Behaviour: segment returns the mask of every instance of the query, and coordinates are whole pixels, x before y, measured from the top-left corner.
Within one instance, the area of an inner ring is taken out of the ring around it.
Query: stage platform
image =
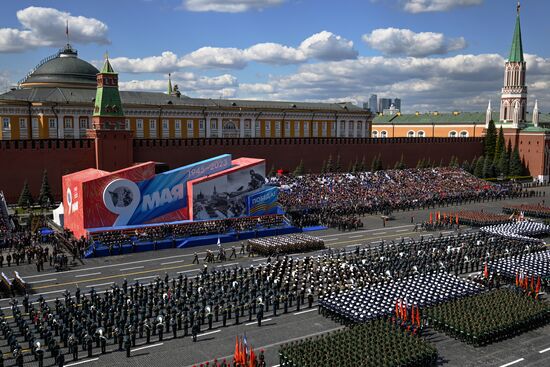
[[[222,243],[232,242],[254,238],[282,235],[301,232],[307,230],[287,224],[276,228],[261,228],[249,231],[245,231],[239,232],[233,231],[220,235],[216,234],[181,238],[169,238],[157,241],[146,241],[140,240],[136,237],[131,239],[136,241],[134,246],[130,243],[119,246],[113,246],[111,255],[109,252],[109,247],[96,242],[94,245],[89,247],[85,252],[85,258],[100,257],[138,252],[153,251],[172,248],[189,248],[191,247],[218,244],[218,240]]]

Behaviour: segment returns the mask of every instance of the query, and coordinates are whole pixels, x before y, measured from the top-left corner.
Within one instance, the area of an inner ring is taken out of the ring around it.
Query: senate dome
[[[65,48],[60,50],[59,52],[45,59],[18,84],[22,88],[47,87],[65,87],[95,89],[97,84],[96,81],[96,75],[100,71],[91,64],[83,60],[78,58],[78,53],[68,43]]]

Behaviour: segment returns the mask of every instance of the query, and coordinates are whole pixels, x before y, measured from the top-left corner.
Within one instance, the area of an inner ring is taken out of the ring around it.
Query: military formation
[[[541,277],[542,279],[546,279],[550,278],[550,250],[528,254],[515,256],[494,261],[488,264],[492,273],[498,273],[509,279],[513,279],[517,275],[521,275],[533,277]]]
[[[339,366],[406,367],[419,367],[436,365],[437,359],[437,350],[421,338],[413,335],[394,323],[384,319],[379,319],[374,321],[329,333],[319,337],[308,338],[282,346],[279,352],[281,367]]]
[[[539,204],[506,205],[508,206],[503,207],[503,212],[509,214],[522,213],[526,216],[537,218],[550,218],[550,207],[544,206],[544,200]]]
[[[249,248],[250,252],[264,256],[270,256],[282,254],[299,253],[321,250],[325,248],[324,241],[320,238],[301,233],[297,234],[292,234],[288,235],[262,238],[259,238],[248,240]]]
[[[322,298],[319,302],[320,312],[324,315],[346,324],[353,323],[362,323],[374,319],[394,314],[394,308],[397,301],[405,307],[409,306],[421,307],[430,306],[455,299],[473,295],[481,292],[483,288],[474,283],[444,272],[435,272],[427,274],[410,276],[396,281],[381,282],[364,288],[338,294],[330,294]]]
[[[482,346],[509,338],[550,322],[550,305],[546,303],[527,296],[521,291],[502,288],[494,291],[483,293],[477,296],[464,298],[445,303],[426,310],[425,316],[428,324],[459,340],[475,346]]]
[[[480,227],[484,226],[502,224],[510,222],[511,220],[509,215],[496,214],[494,213],[479,211],[458,211],[460,212],[450,213],[451,216],[457,217],[460,224],[473,226],[474,227]]]
[[[542,241],[532,237],[541,237],[550,234],[550,226],[538,222],[528,221],[518,221],[518,222],[487,226],[480,229],[483,232],[492,235],[505,238],[518,239],[535,242],[542,242]]]

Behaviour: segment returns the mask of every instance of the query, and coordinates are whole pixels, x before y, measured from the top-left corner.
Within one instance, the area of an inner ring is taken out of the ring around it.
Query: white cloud
[[[371,93],[376,93],[381,97],[402,98],[405,112],[423,111],[485,111],[488,99],[492,99],[494,105],[498,105],[503,78],[504,57],[497,54],[481,54],[479,55],[462,55],[434,58],[396,57],[361,57],[354,59],[301,65],[295,73],[279,76],[271,76],[264,80],[242,83],[233,75],[203,76],[190,72],[175,72],[172,77],[172,83],[177,84],[183,94],[195,97],[216,98],[236,98],[299,101],[318,101],[331,102],[350,101],[360,104],[368,99]],[[538,98],[540,107],[550,106],[550,60],[534,55],[525,55],[528,67],[527,75],[530,91],[530,109],[535,97]],[[121,83],[122,89],[166,91],[167,79],[159,80],[133,81]]]
[[[188,10],[196,12],[215,12],[238,13],[253,10],[262,10],[268,7],[279,5],[285,2],[287,0],[183,0],[183,7]]]
[[[143,73],[160,72],[169,72],[173,70],[177,67],[178,61],[177,55],[169,51],[165,51],[159,56],[154,56],[143,58],[132,59],[125,57],[121,57],[111,58],[110,61],[114,69],[118,72]]]
[[[408,12],[413,13],[432,12],[447,11],[457,7],[480,5],[484,0],[403,0],[403,9]]]
[[[69,22],[69,33],[71,42],[82,44],[94,43],[101,44],[105,44],[109,43],[107,36],[108,29],[107,25],[97,19],[80,16],[73,16],[67,12],[63,12],[53,8],[35,7],[29,7],[17,12],[17,17],[23,28],[22,29],[6,28],[0,28],[0,52],[21,52],[33,48],[47,46],[47,47],[63,45],[66,41],[65,29],[67,19]]]
[[[323,31],[313,35],[302,42],[300,48],[308,57],[328,61],[349,59],[353,59],[357,57],[358,53],[353,47],[353,42],[327,31]]]
[[[195,51],[194,51],[180,59],[178,63],[178,67],[193,67],[202,68],[241,69],[246,66],[246,60],[241,49],[233,48],[203,47]]]
[[[161,72],[165,73],[183,68],[214,69],[244,69],[250,61],[273,65],[284,65],[301,63],[312,59],[325,60],[340,60],[356,58],[358,53],[353,47],[353,42],[327,31],[322,31],[306,39],[296,48],[276,43],[259,43],[245,49],[213,47],[203,47],[188,54],[180,57],[170,51],[165,51],[159,56],[153,56],[142,58],[134,58],[120,57],[111,59],[114,68],[121,72],[139,73],[156,72]]]
[[[197,97],[212,98],[220,98],[218,97],[228,98],[235,97],[237,92],[238,84],[237,78],[233,75],[227,74],[212,77],[204,76],[199,76],[193,73],[187,72],[179,72],[172,74],[172,85],[178,85],[179,90],[185,95]],[[167,78],[160,80],[139,80],[121,81],[120,86],[121,90],[138,91],[149,91],[166,92],[168,85]]]
[[[418,57],[439,54],[446,54],[452,51],[463,49],[467,46],[464,37],[456,38],[446,38],[442,33],[426,32],[416,33],[408,29],[384,28],[386,29],[375,29],[370,34],[366,34],[362,36],[363,41],[373,48],[380,51],[386,55],[402,55]]]

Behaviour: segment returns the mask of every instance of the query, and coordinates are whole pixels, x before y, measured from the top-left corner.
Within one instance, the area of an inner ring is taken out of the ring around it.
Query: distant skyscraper
[[[378,101],[378,111],[382,112],[383,111],[390,108],[392,101],[390,98],[380,98]]]
[[[372,113],[376,113],[379,111],[378,106],[378,99],[376,94],[372,94],[369,99],[368,105]]]
[[[395,109],[401,111],[401,99],[399,98],[395,98],[393,102]]]

